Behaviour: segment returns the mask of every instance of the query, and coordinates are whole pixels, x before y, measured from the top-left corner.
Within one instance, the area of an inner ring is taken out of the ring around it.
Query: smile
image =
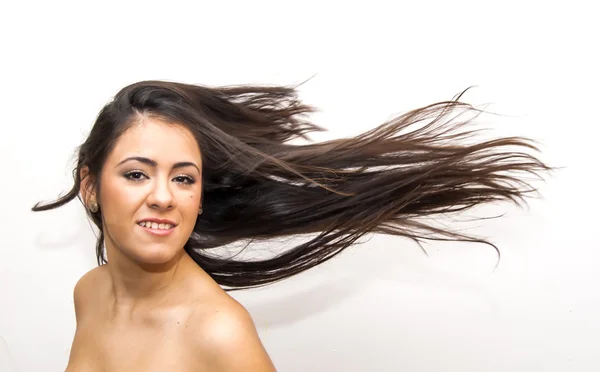
[[[175,226],[171,224],[165,223],[160,223],[145,221],[147,222],[138,222],[138,226],[142,227],[145,231],[150,233],[154,235],[162,236],[169,235],[173,231]]]
[[[174,227],[173,226],[173,225],[168,223],[164,223],[148,222],[143,221],[137,224],[141,225],[140,226],[149,228],[153,229],[168,230]]]

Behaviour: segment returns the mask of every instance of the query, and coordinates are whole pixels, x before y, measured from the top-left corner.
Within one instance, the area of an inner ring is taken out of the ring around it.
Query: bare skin
[[[193,229],[201,204],[201,157],[196,141],[186,129],[149,118],[145,118],[121,136],[103,168],[99,194],[89,179],[82,189],[82,195],[87,204],[97,201],[102,213],[108,264],[91,270],[80,279],[75,287],[74,298],[77,327],[66,372],[139,371],[149,372],[156,371],[220,371],[271,372],[275,369],[259,338],[257,331],[248,312],[216,284],[182,249]],[[162,226],[170,233],[161,235],[154,227],[141,227],[140,222],[151,218],[169,219],[175,227]]]

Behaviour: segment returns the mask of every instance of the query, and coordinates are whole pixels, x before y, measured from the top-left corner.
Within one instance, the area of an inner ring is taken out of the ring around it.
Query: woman
[[[501,200],[519,201],[533,190],[519,175],[540,173],[550,168],[522,150],[537,150],[527,138],[507,138],[464,144],[460,142],[472,138],[474,131],[458,131],[471,120],[459,121],[457,112],[480,112],[459,100],[461,96],[411,111],[355,138],[297,145],[288,141],[320,129],[305,118],[313,110],[299,101],[294,88],[248,86],[215,88],[163,81],[144,81],[124,87],[100,112],[88,138],[79,149],[73,187],[68,194],[51,203],[35,205],[34,211],[52,210],[79,196],[99,231],[96,250],[99,266],[83,276],[75,286],[74,297],[77,326],[67,371],[125,370],[130,371],[271,371],[275,369],[262,345],[248,312],[227,294],[226,290],[254,287],[285,279],[330,259],[368,233],[394,234],[416,240],[435,239],[487,242],[427,224],[422,217],[461,211],[481,204]],[[245,261],[212,255],[210,249],[231,243],[308,233],[315,234],[310,240],[271,258]]]

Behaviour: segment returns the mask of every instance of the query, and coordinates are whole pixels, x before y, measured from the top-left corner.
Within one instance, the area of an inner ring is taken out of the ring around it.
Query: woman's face
[[[127,130],[119,139],[103,168],[100,183],[100,198],[98,202],[102,212],[106,246],[109,262],[112,251],[116,256],[123,255],[136,262],[147,264],[164,264],[178,258],[195,225],[201,205],[201,175],[202,169],[200,149],[191,132],[182,126],[166,123],[155,118],[146,117]]]

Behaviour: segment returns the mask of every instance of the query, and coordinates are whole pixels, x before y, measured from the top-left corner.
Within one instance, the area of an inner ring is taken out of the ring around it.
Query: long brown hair
[[[34,205],[34,212],[58,208],[80,195],[81,169],[86,166],[98,186],[103,164],[121,134],[141,115],[150,115],[185,126],[196,136],[203,158],[203,211],[184,249],[216,282],[229,289],[253,287],[270,283],[292,276],[330,259],[368,233],[379,233],[397,235],[416,240],[452,240],[493,243],[434,225],[422,218],[462,211],[482,204],[506,200],[520,204],[536,189],[526,180],[528,175],[539,176],[550,168],[529,152],[538,152],[534,141],[517,136],[475,141],[477,132],[466,126],[483,111],[460,101],[464,91],[448,101],[439,102],[410,111],[356,137],[298,144],[289,143],[291,139],[304,138],[311,132],[325,130],[308,120],[314,108],[299,101],[296,87],[245,86],[212,87],[163,81],[142,81],[125,87],[101,110],[88,138],[79,148],[72,189],[65,195],[50,203]],[[310,239],[271,258],[252,260],[219,257],[210,253],[210,249],[236,242],[258,241],[299,234],[316,234]],[[100,231],[96,248],[98,264],[106,264],[101,210],[88,214]],[[460,115],[474,113],[474,117],[464,120]]]

